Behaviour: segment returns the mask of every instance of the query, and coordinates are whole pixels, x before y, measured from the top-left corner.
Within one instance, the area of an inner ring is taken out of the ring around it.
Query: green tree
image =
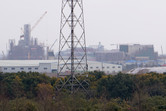
[[[43,84],[38,84],[37,86],[37,90],[38,94],[39,102],[40,103],[42,107],[41,111],[50,111],[51,110],[50,107],[49,107],[53,99],[53,87],[49,84],[41,83]]]
[[[98,90],[99,95],[102,95],[103,93],[106,94],[108,99],[111,98],[116,98],[127,99],[127,100],[131,98],[132,96],[133,91],[134,93],[134,86],[135,88],[134,84],[133,77],[132,75],[124,74],[118,73],[120,74],[118,74],[114,76],[108,76],[108,78],[104,78],[99,81],[98,84],[97,90]]]

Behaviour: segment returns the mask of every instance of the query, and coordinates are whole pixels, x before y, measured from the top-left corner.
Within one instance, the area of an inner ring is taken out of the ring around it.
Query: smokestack
[[[30,44],[31,30],[31,25],[29,24],[25,24],[24,27],[24,38],[26,46],[29,46]]]

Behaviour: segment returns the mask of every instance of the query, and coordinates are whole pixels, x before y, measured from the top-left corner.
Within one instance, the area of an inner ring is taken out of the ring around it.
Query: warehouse
[[[54,66],[58,63],[56,61],[42,60],[1,60],[0,63],[0,71],[5,73],[20,72],[22,71],[27,72],[32,72],[47,73],[52,73],[55,68],[52,66]]]
[[[48,73],[57,73],[57,65],[58,61],[56,60],[0,60],[0,72],[9,73],[13,73],[14,71],[14,73],[23,71],[26,72],[31,72]],[[99,62],[92,61],[88,61],[88,71],[103,71],[107,74],[117,73],[122,71],[122,67],[121,65],[111,64]],[[68,69],[64,68],[63,72],[67,72],[67,70]],[[78,72],[81,72],[81,70],[78,70]]]

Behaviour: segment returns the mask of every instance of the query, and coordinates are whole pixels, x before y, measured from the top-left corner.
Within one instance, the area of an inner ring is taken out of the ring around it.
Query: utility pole
[[[77,90],[79,89],[83,89],[86,93],[87,92],[85,87],[84,86],[86,83],[87,85],[89,84],[85,81],[79,81],[76,76],[81,75],[83,75],[88,69],[87,60],[86,47],[85,34],[84,19],[83,8],[83,4],[82,0],[62,0],[61,18],[60,31],[59,45],[58,62],[58,77],[67,77],[67,80],[61,80],[61,85],[59,85],[57,89],[60,91],[61,89],[66,88],[71,90],[71,93],[73,93]]]

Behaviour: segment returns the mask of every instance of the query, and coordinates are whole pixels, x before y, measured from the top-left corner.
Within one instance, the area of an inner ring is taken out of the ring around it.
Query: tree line
[[[85,80],[89,83],[89,87],[87,89],[88,95],[81,90],[80,89],[77,93],[71,94],[69,90],[65,89],[59,92],[58,92],[56,87],[59,83],[60,79],[55,77],[50,77],[39,73],[33,72],[25,73],[27,72],[9,73],[0,73],[0,111],[162,111],[166,110],[166,74],[160,74],[151,72],[151,73],[135,75],[120,73],[116,75],[107,75],[103,72],[93,71],[95,72],[88,72],[88,77],[81,77],[83,76],[78,77],[78,80]]]

